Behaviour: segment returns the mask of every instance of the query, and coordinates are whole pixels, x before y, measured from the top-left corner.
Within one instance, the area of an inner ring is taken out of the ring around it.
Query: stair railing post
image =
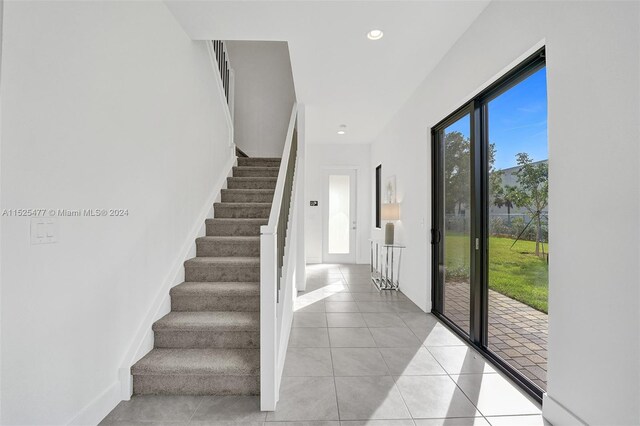
[[[278,400],[277,387],[277,314],[276,290],[277,274],[277,232],[270,232],[266,226],[261,226],[260,251],[261,255],[260,268],[261,286],[260,297],[260,375],[261,411],[274,411]]]

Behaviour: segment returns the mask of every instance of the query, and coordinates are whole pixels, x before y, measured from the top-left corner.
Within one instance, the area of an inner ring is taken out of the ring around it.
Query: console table
[[[399,290],[399,276],[402,253],[405,246],[400,244],[385,244],[384,241],[371,239],[370,242],[370,262],[371,280],[379,290]]]

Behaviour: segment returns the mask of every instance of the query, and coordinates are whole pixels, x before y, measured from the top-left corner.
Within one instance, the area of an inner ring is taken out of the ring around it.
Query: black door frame
[[[432,128],[432,229],[432,242],[433,246],[432,255],[432,269],[434,282],[442,282],[442,271],[439,267],[439,260],[443,258],[444,244],[441,244],[443,234],[441,230],[444,229],[444,216],[440,210],[434,207],[442,205],[444,195],[441,190],[439,175],[440,169],[438,164],[442,164],[444,154],[441,149],[442,145],[442,136],[444,129],[467,115],[473,116],[473,102],[464,105]],[[444,312],[444,292],[442,286],[432,285],[432,302],[434,309],[440,312]],[[456,330],[465,334],[469,332],[462,330],[457,324],[453,323]],[[472,196],[474,192],[472,184],[469,189]],[[470,228],[470,239],[473,235],[474,229]],[[474,150],[472,141],[470,149]],[[472,157],[473,151],[470,156]]]
[[[489,231],[488,180],[489,154],[488,103],[545,66],[545,49],[541,48],[478,95],[431,128],[432,184],[432,312],[464,340],[484,355],[491,363],[514,381],[538,402],[542,401],[543,390],[512,366],[493,353],[488,346],[488,241]],[[441,208],[443,199],[440,169],[444,155],[441,149],[442,136],[446,128],[468,114],[470,118],[470,209],[471,213],[470,242],[470,329],[466,332],[444,315],[443,271],[439,268],[439,264],[444,255],[444,244],[442,244],[442,231],[444,227],[444,219]]]

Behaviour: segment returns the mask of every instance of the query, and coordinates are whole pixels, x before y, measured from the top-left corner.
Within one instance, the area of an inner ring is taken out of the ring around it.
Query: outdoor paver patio
[[[542,389],[546,391],[548,315],[518,301],[489,289],[489,348],[505,361],[520,371]],[[447,282],[445,287],[445,315],[466,331],[470,329],[469,310],[470,291],[469,284],[464,282]]]

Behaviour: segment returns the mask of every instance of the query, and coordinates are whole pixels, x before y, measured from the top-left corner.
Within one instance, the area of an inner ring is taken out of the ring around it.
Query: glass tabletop
[[[384,247],[401,248],[405,248],[406,246],[397,242],[393,244],[386,244],[383,240],[375,239],[369,239],[370,242],[378,245]]]

